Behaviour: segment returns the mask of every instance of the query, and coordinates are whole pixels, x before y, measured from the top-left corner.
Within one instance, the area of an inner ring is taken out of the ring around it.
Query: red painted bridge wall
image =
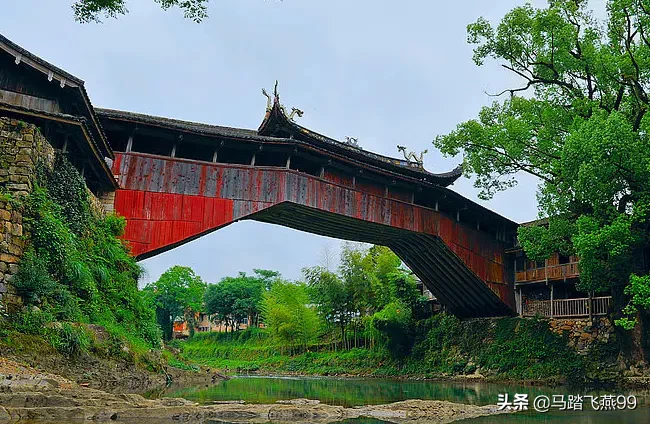
[[[363,185],[353,188],[325,179],[283,168],[255,167],[194,161],[136,153],[117,153],[113,168],[121,188],[115,194],[115,211],[127,219],[125,238],[136,256],[148,257],[274,205],[284,202],[290,202],[355,218],[415,232],[439,236],[458,257],[505,302],[512,307],[512,289],[505,276],[503,246],[488,235],[455,221],[436,211],[377,194],[362,191]]]

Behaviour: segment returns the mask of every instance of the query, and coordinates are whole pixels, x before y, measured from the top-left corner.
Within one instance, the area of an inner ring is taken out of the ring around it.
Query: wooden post
[[[64,137],[64,142],[62,147],[62,151],[64,154],[67,153],[67,148],[69,136],[66,134]]]
[[[213,155],[212,162],[215,163],[217,162],[218,156],[218,151],[219,150],[215,149]]]
[[[389,188],[386,184],[384,192],[384,197],[388,198],[389,194]]]
[[[436,200],[435,205],[435,211],[439,211],[439,207],[438,200]]]
[[[256,153],[254,153],[251,160],[250,165],[250,166],[254,166],[255,165],[256,157]]]
[[[132,151],[133,139],[133,134],[130,134],[127,142],[126,151],[127,153]]]
[[[173,159],[174,158],[176,154],[176,146],[177,148],[176,144],[174,144],[170,155]]]
[[[352,188],[356,188],[356,176],[353,175],[352,180]]]
[[[411,204],[414,204],[414,200],[415,192],[411,192],[410,201]]]
[[[588,301],[587,305],[589,317],[589,320],[593,326],[592,306],[592,293],[590,290],[588,293]]]
[[[554,287],[552,282],[550,285],[550,316],[553,317],[554,315]]]
[[[291,156],[290,154],[287,158],[285,167],[287,168],[285,169],[289,169],[290,168],[291,160]]]

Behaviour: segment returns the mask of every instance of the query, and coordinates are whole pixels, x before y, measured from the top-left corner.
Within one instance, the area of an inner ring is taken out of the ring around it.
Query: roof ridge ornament
[[[425,151],[420,152],[419,157],[412,151],[406,152],[406,146],[397,145],[397,149],[403,154],[407,162],[409,162],[409,165],[418,167],[424,169],[423,162],[423,158],[424,154],[428,153],[428,149],[423,150]]]
[[[280,102],[278,90],[278,80],[276,80],[274,87],[273,98],[268,94],[264,88],[262,89],[262,93],[267,99],[267,104],[266,111],[269,112],[272,110],[274,105],[277,104],[282,113],[287,117],[287,119],[293,122],[295,116],[302,117],[304,113],[304,111],[293,106],[290,113],[287,113],[286,108]]]
[[[358,143],[358,139],[357,137],[345,136],[345,144],[358,149],[362,149],[361,148]]]

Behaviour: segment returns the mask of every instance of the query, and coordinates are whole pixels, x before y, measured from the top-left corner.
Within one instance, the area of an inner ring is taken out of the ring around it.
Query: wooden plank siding
[[[121,188],[116,193],[115,210],[127,219],[125,238],[131,246],[132,252],[140,258],[149,257],[194,239],[240,219],[251,219],[283,225],[319,234],[389,246],[405,261],[441,301],[447,298],[460,315],[471,316],[511,314],[514,309],[514,293],[504,271],[504,248],[502,243],[485,233],[470,227],[436,211],[385,196],[385,188],[364,182],[353,187],[333,182],[332,174],[324,173],[323,178],[280,167],[261,167],[203,162],[137,153],[117,153],[113,168]]]
[[[546,266],[538,267],[535,261],[526,260],[526,270],[517,269],[515,273],[515,282],[520,282],[551,281],[556,281],[570,279],[579,277],[579,262],[577,256],[569,256],[569,263],[560,264],[560,255],[557,252],[544,262]]]

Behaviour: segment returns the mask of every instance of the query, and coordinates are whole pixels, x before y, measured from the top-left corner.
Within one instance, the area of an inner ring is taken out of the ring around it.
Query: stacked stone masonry
[[[28,237],[23,228],[23,219],[20,200],[32,192],[36,177],[36,168],[40,162],[50,166],[54,160],[54,150],[34,125],[11,119],[0,117],[0,312],[4,312],[21,306],[22,302],[11,282],[12,277],[17,273],[20,260]]]
[[[594,342],[599,342],[606,343],[613,340],[615,336],[613,327],[609,319],[602,317],[595,318],[591,321],[587,318],[565,319],[549,319],[549,326],[552,331],[558,334],[567,334],[569,341],[569,346],[575,348],[578,353],[586,354]]]

